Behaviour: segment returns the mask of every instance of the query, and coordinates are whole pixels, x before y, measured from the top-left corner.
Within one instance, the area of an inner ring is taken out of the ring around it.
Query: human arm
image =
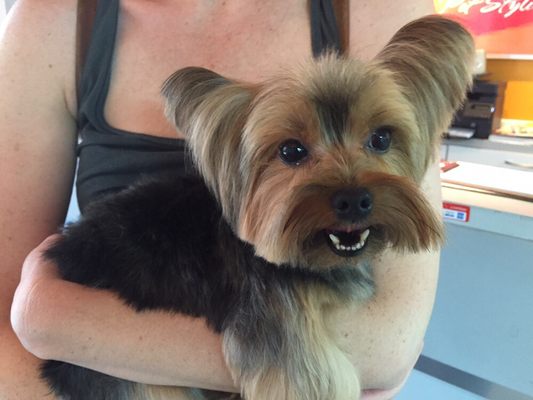
[[[55,10],[57,1],[46,2],[19,0],[12,10],[0,34],[0,164],[0,355],[0,399],[30,399],[51,398],[48,388],[40,380],[38,374],[39,361],[22,347],[12,329],[10,322],[10,309],[13,295],[19,281],[22,263],[27,253],[61,224],[64,218],[71,188],[74,166],[75,125],[71,114],[66,105],[62,88],[68,78],[65,67],[69,60],[68,55],[58,50],[72,46],[65,35],[60,34],[58,27],[68,15],[64,13],[51,14]]]

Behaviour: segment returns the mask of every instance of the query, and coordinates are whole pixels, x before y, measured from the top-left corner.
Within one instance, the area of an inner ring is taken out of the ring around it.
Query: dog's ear
[[[239,173],[242,131],[254,94],[253,88],[230,80],[204,68],[188,67],[177,71],[164,82],[162,93],[165,99],[165,112],[167,117],[185,137],[199,171],[219,201],[226,217],[231,223],[235,222],[235,215],[240,207],[240,193],[242,186]]]
[[[433,152],[440,136],[448,128],[454,113],[461,105],[472,82],[475,50],[473,40],[468,31],[459,24],[441,16],[433,15],[421,18],[406,25],[397,32],[383,50],[379,53],[374,61],[392,72],[394,80],[398,83],[407,101],[412,105],[414,113],[421,130],[419,139],[426,143],[426,152]]]

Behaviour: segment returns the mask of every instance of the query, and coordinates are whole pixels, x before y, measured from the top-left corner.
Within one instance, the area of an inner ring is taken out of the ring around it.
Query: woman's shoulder
[[[23,36],[24,39],[46,46],[59,42],[59,38],[66,39],[64,35],[72,36],[75,31],[77,12],[77,0],[17,0],[10,10],[6,23],[6,34],[16,33]],[[42,37],[38,34],[46,34]]]
[[[17,0],[8,14],[1,36],[2,45],[0,49],[3,64],[14,65],[31,79],[33,75],[47,80],[52,84],[57,84],[64,93],[69,108],[72,112],[74,105],[74,70],[77,5],[77,0]]]

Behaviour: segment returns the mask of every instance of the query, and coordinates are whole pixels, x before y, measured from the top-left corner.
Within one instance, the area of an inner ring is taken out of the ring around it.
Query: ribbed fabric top
[[[143,176],[153,176],[165,174],[183,175],[194,170],[186,156],[184,140],[158,137],[143,133],[130,132],[114,128],[107,123],[104,116],[104,109],[110,82],[120,6],[119,0],[106,0],[99,2],[85,64],[81,75],[78,116],[79,138],[78,153],[79,161],[77,177],[77,196],[81,212],[89,203],[103,194],[120,190],[130,185]],[[326,49],[339,49],[339,37],[331,0],[311,0],[311,34],[313,53],[316,56]]]

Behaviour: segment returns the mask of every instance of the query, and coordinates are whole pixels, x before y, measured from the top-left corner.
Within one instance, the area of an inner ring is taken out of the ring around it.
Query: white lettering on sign
[[[496,13],[501,14],[504,18],[508,18],[518,12],[527,12],[533,10],[533,2],[530,0],[517,1],[513,0],[493,1],[491,0],[447,0],[444,5],[441,12],[445,14],[448,10],[455,9],[460,13],[467,15],[469,14],[473,8],[478,7],[480,13],[486,14],[491,13]]]

